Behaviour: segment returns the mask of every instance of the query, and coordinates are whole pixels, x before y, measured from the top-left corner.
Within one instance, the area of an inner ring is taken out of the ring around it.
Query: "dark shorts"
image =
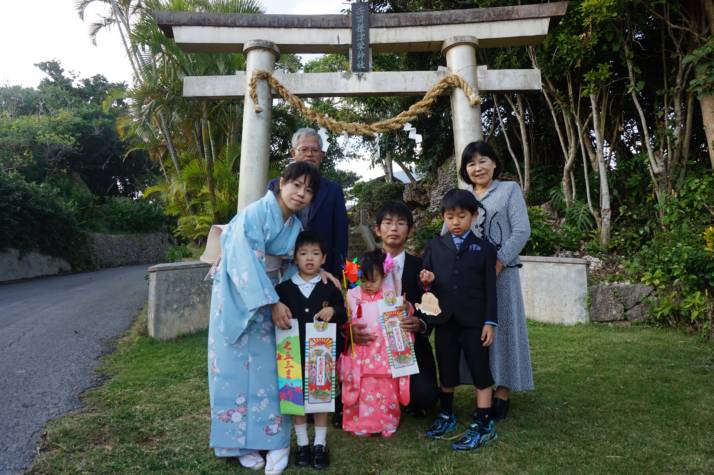
[[[486,389],[494,384],[489,364],[489,348],[483,346],[481,340],[482,326],[474,327],[465,327],[458,324],[453,317],[447,323],[436,327],[435,332],[435,346],[440,383],[444,387],[456,387],[460,384],[459,371],[460,356],[462,349],[474,382],[474,386],[479,389]]]

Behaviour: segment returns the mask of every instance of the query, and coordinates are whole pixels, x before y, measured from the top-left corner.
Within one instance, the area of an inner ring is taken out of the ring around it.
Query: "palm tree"
[[[134,72],[134,87],[127,93],[131,108],[129,116],[131,127],[127,130],[141,140],[146,148],[156,148],[155,152],[149,154],[162,162],[166,153],[173,163],[174,173],[164,175],[175,183],[166,187],[174,197],[183,194],[181,214],[190,215],[209,212],[213,222],[222,218],[220,196],[223,192],[217,188],[223,184],[214,175],[228,166],[233,167],[232,151],[236,150],[235,141],[242,108],[234,101],[188,102],[182,95],[182,78],[191,75],[226,75],[245,68],[244,57],[238,54],[186,54],[160,31],[150,12],[159,10],[208,12],[261,13],[260,3],[251,0],[77,0],[76,9],[83,19],[90,4],[103,4],[106,13],[90,26],[90,36],[94,41],[99,31],[106,28],[117,27]],[[185,167],[191,165],[191,177],[197,172],[195,157],[200,157],[200,170],[207,186],[207,194],[192,186],[187,186]],[[202,201],[207,196],[209,207],[203,206]]]

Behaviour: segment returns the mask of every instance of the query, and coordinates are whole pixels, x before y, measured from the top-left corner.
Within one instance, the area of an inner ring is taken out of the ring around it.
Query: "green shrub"
[[[379,181],[372,181],[368,182],[362,182],[354,184],[353,192],[357,200],[359,208],[366,211],[370,216],[374,215],[376,212],[385,202],[393,200],[401,200],[404,188],[402,183]]]
[[[549,256],[554,254],[558,250],[560,237],[559,239],[558,231],[548,222],[546,214],[540,207],[534,206],[529,206],[528,212],[531,229],[531,235],[522,252],[523,255],[544,256]]]
[[[175,262],[183,260],[185,258],[189,258],[193,257],[193,252],[188,246],[184,244],[173,246],[167,251],[167,260],[170,262]]]
[[[87,245],[87,236],[80,227],[72,210],[66,207],[55,189],[47,185],[40,185],[26,182],[22,177],[5,173],[0,171],[0,242],[0,250],[14,248],[23,251],[34,251],[53,256],[65,258],[75,269],[90,268],[91,262]]]
[[[114,196],[100,197],[93,194],[83,183],[79,183],[67,176],[54,176],[51,181],[51,186],[57,190],[57,194],[64,203],[65,207],[73,213],[82,228],[89,231],[104,233],[143,233],[164,231],[169,232],[175,225],[175,219],[167,217],[163,210],[163,205],[154,199],[138,198],[132,198],[125,196]]]
[[[162,206],[154,202],[144,199],[134,199],[126,197],[111,197],[98,207],[97,218],[91,225],[96,231],[135,233],[143,233],[165,231],[170,227],[171,221],[164,213]]]
[[[656,290],[651,305],[651,318],[659,324],[677,325],[683,324],[707,335],[712,331],[712,317],[714,282],[714,253],[710,248],[710,240],[712,216],[708,210],[708,205],[714,202],[714,177],[706,176],[687,180],[676,197],[670,198],[662,208],[662,227],[653,231],[653,238],[644,244],[625,261],[625,269],[631,278],[653,286]]]
[[[412,239],[411,239],[415,251],[421,253],[428,241],[440,235],[443,224],[443,218],[437,214],[433,218],[428,225],[419,227],[415,231]]]

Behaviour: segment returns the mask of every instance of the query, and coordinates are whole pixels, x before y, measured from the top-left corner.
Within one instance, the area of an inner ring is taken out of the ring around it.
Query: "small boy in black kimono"
[[[301,355],[305,355],[305,324],[320,321],[336,323],[339,327],[346,322],[346,312],[341,291],[330,282],[323,284],[320,274],[321,266],[325,264],[326,256],[325,245],[318,234],[308,231],[303,231],[298,235],[294,250],[294,257],[299,271],[290,279],[280,284],[276,288],[280,301],[286,305],[299,324]],[[307,430],[307,416],[294,416],[293,420],[297,441],[296,465],[301,466],[311,465],[317,469],[328,468],[329,458],[326,446],[326,438],[328,418],[328,413],[314,413],[315,432],[314,443],[311,451]],[[339,331],[337,345],[341,348]]]

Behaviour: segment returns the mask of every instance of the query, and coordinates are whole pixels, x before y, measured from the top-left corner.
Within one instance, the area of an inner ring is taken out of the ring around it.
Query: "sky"
[[[106,7],[100,1],[86,9],[84,22],[80,19],[75,9],[75,0],[22,0],[18,1],[0,0],[0,86],[20,85],[26,87],[37,87],[44,74],[33,64],[54,59],[59,61],[66,72],[75,74],[79,78],[91,77],[96,74],[104,75],[110,82],[131,82],[131,68],[118,33],[115,29],[100,32],[94,46],[89,37],[89,25],[98,19]],[[261,0],[265,13],[278,14],[338,14],[341,10],[349,7],[349,0]],[[366,159],[340,163],[337,168],[355,171],[366,179],[383,175],[381,169],[370,168]]]
[[[90,24],[98,19],[98,15],[105,11],[105,7],[98,2],[88,8],[84,23],[79,17],[74,6],[76,0],[22,0],[18,1],[0,0],[0,86],[19,85],[32,88],[38,85],[44,74],[33,64],[53,59],[59,60],[66,71],[76,72],[79,77],[89,77],[100,73],[113,82],[131,82],[131,71],[117,30],[102,31],[97,38],[97,46],[93,45],[88,34]],[[337,14],[350,3],[340,0],[301,1],[289,0],[262,0],[262,4],[266,13],[281,14]]]

